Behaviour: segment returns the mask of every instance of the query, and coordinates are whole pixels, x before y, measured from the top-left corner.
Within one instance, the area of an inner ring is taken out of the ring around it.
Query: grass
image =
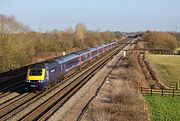
[[[180,47],[178,48],[176,48],[175,53],[175,54],[180,55]]]
[[[140,93],[138,90],[138,83],[141,78],[137,70],[138,70],[138,62],[137,58],[138,54],[133,52],[128,59],[130,60],[128,60],[124,59],[122,63],[120,64],[113,70],[108,78],[109,83],[107,84],[105,83],[102,88],[100,92],[93,102],[92,102],[90,107],[88,108],[86,116],[86,120],[82,120],[85,121],[136,121],[148,121],[147,109],[144,104],[144,101],[140,95]]]
[[[180,50],[180,47],[176,49],[176,50]]]
[[[180,115],[179,117],[180,111],[180,98],[179,96],[175,97],[173,97],[167,96],[169,97],[164,96],[160,96],[156,95],[152,96],[146,96],[148,95],[144,96],[146,101],[148,102],[149,110],[149,111],[151,114],[151,119],[154,121],[180,121]]]
[[[149,110],[149,111],[151,114],[151,119],[154,121],[180,121],[180,115],[179,117],[180,111],[180,98],[179,96],[175,97],[167,96],[161,96],[155,95],[151,96],[145,95],[147,96],[144,96],[146,101],[148,102]],[[176,55],[157,55],[149,54],[145,56],[148,58],[146,59],[150,60],[150,61],[154,68],[160,78],[160,79],[170,81],[168,82],[172,82],[177,81],[175,82],[180,82],[180,56]]]
[[[170,82],[180,82],[180,56],[178,55],[159,55],[150,54],[146,55],[146,56],[153,66],[153,67],[157,73],[159,75],[160,79],[169,81]]]

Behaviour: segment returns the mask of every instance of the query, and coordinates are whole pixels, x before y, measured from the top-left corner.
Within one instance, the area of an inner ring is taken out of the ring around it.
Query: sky
[[[126,32],[143,31],[149,30],[166,31],[180,31],[180,0],[0,0],[0,14],[11,15],[15,16],[17,20],[30,27],[34,31],[50,31],[55,29],[60,30],[65,30],[70,27],[74,28],[77,23],[83,23],[87,29],[97,31],[95,30],[102,31],[122,31]]]

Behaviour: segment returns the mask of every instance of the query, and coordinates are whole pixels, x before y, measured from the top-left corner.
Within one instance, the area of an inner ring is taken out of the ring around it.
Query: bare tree
[[[75,38],[74,43],[75,47],[83,48],[84,46],[84,41],[86,28],[85,27],[82,23],[78,23],[75,28]]]
[[[27,32],[31,29],[29,27],[24,25],[16,20],[14,16],[8,16],[0,14],[0,31],[3,32],[7,32],[5,33],[9,32],[14,33],[23,32]]]
[[[85,33],[86,28],[85,27],[82,23],[78,23],[75,28],[75,33],[76,39],[84,39]]]
[[[169,33],[165,32],[147,32],[149,33],[145,35],[144,40],[148,42],[148,46],[151,48],[158,48],[169,49],[173,50],[175,49],[177,45],[177,41],[175,37]]]
[[[16,20],[15,18],[16,17],[3,15],[1,13],[0,18],[0,58],[1,56],[0,63],[0,71],[6,71],[10,69],[16,68],[25,64],[31,61],[31,60],[34,55],[34,48],[32,45],[31,40],[26,37],[26,33],[29,31],[29,27],[26,26]]]

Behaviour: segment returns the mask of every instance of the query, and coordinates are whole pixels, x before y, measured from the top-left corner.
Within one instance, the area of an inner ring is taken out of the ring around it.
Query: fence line
[[[163,84],[170,88],[172,88],[178,90],[180,87],[179,86],[179,82],[171,82],[166,79],[166,78],[162,78],[164,79],[162,80]]]
[[[166,95],[172,96],[171,95],[174,97],[175,96],[180,96],[180,90],[170,89],[158,89],[148,88],[140,87],[140,90],[142,94],[148,94],[153,95],[154,94],[163,96]]]
[[[177,82],[173,81],[175,82],[168,81],[165,77],[161,77],[163,78],[161,81],[163,84],[171,89],[179,90],[180,88],[180,82]],[[157,77],[153,75],[156,74],[156,73],[153,68],[153,65],[151,68],[153,69],[150,69],[150,68],[145,60],[145,54],[143,54],[143,59],[151,75],[154,80],[158,80],[158,78],[155,78]],[[149,60],[148,62],[150,62]],[[152,65],[152,64],[151,63],[151,65]],[[152,71],[151,72],[151,70],[152,70]]]

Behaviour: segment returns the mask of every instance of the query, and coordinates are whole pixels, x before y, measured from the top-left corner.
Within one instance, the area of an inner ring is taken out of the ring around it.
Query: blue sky
[[[107,30],[114,31],[118,30],[119,31],[143,31],[148,29],[168,31],[175,31],[176,29],[180,30],[180,0],[0,0],[0,13],[8,15],[14,15],[18,20],[27,25],[33,30],[40,31],[38,30],[44,31],[56,29],[61,30],[65,30],[66,28],[73,27],[79,22],[83,23],[88,29],[93,30],[99,30],[103,31]]]

